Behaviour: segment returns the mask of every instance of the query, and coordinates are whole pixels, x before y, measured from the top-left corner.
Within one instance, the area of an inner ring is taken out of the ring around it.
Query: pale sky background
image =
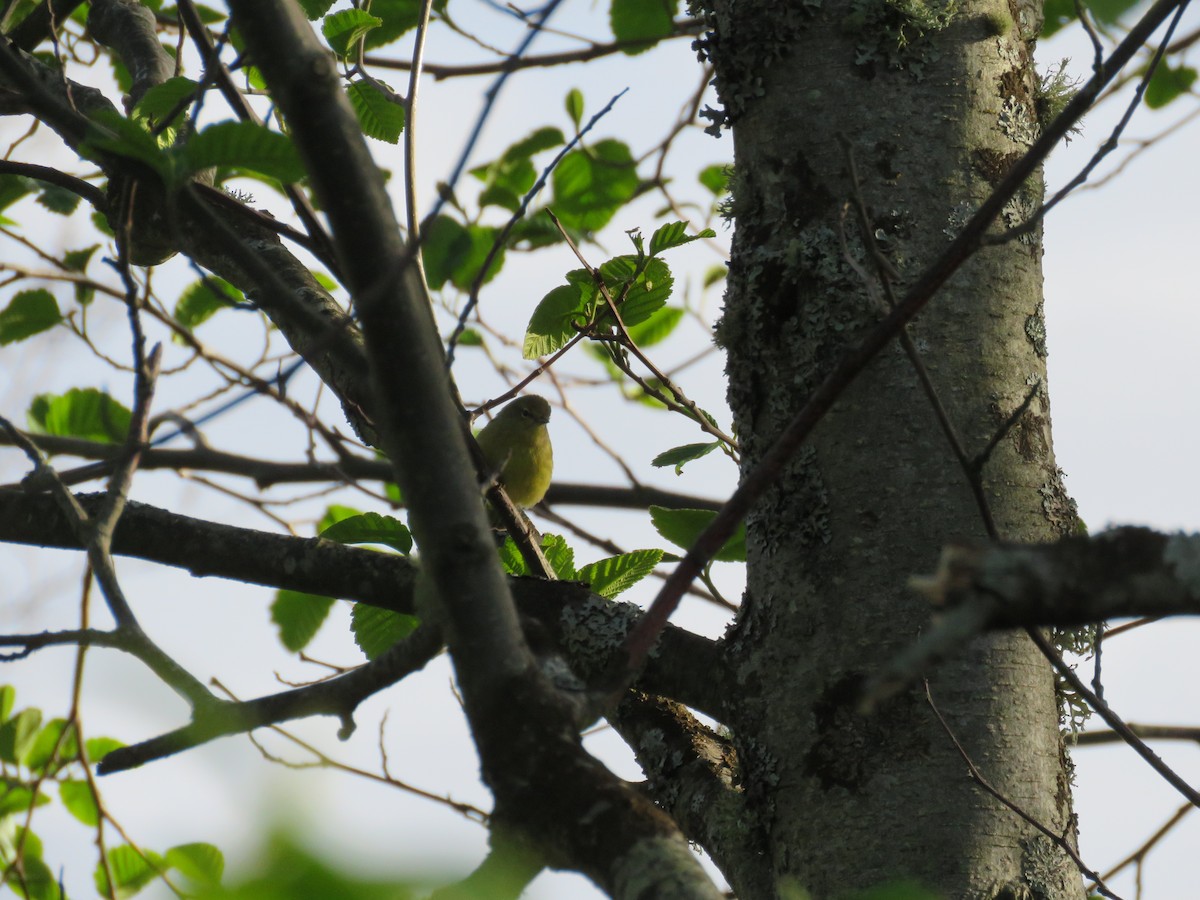
[[[1120,522],[1194,531],[1200,528],[1197,336],[1200,332],[1195,263],[1200,224],[1199,126],[1191,124],[1145,154],[1101,190],[1081,190],[1046,223],[1046,311],[1056,450],[1069,487],[1092,531]],[[484,854],[486,831],[438,805],[346,774],[291,770],[265,763],[246,739],[236,737],[102,781],[107,804],[133,838],[158,851],[186,841],[214,841],[236,871],[254,857],[265,820],[287,825],[306,843],[363,874],[466,873]],[[269,591],[121,559],[118,570],[147,631],[201,678],[216,677],[244,698],[280,689],[273,676],[299,680],[319,674],[281,651],[268,620]],[[700,77],[686,40],[643,56],[521,74],[509,83],[473,161],[487,161],[515,139],[548,122],[569,130],[561,102],[570,86],[584,91],[588,116],[626,86],[630,90],[592,136],[622,138],[638,156],[656,142]],[[385,740],[392,775],[422,788],[488,807],[465,726],[450,691],[450,669],[444,659],[363,706],[356,736],[339,744],[333,720],[310,720],[289,727],[339,760],[378,771],[378,720],[388,710]],[[1083,859],[1099,870],[1133,850],[1184,802],[1129,750],[1118,746],[1075,752]],[[1198,626],[1194,620],[1177,620],[1142,629],[1105,646],[1106,697],[1129,722],[1195,724]],[[621,402],[607,390],[580,387],[569,398],[647,482],[716,498],[728,493],[736,476],[728,460],[710,455],[678,477],[647,465],[658,451],[700,439],[688,423]],[[185,706],[134,662],[114,653],[90,653],[84,719],[89,732],[138,741],[184,723]],[[81,555],[0,546],[0,631],[28,631],[71,624],[77,615]],[[80,358],[78,343],[64,333],[0,350],[0,412],[19,421],[33,394],[97,383],[124,398],[127,380]],[[433,182],[446,176],[487,81],[425,82],[419,119],[421,180],[427,203]],[[484,293],[484,316],[517,335],[535,302],[577,264],[565,248],[509,261],[504,277]],[[306,447],[298,427],[263,404],[250,403],[204,429],[214,447],[298,460]],[[166,474],[139,475],[134,497],[180,512],[270,530],[277,526],[244,506]],[[68,818],[56,802],[38,813],[36,828],[74,897],[90,896],[94,852],[89,831]],[[67,709],[72,652],[57,649],[0,669],[0,682],[16,685],[18,703],[59,715]],[[1152,854],[1142,880],[1147,898],[1184,896],[1200,831],[1193,815]],[[560,409],[552,425],[560,480],[622,482],[621,472]],[[706,164],[728,161],[733,142],[693,132],[682,137],[670,161],[682,193],[695,199],[694,174]],[[1087,118],[1084,134],[1050,159],[1047,181],[1062,184],[1105,137],[1121,109],[1111,102]],[[559,510],[630,548],[663,545],[639,514]],[[710,323],[719,312],[719,291],[701,297],[697,282],[718,257],[699,244],[674,252],[668,261]],[[727,425],[719,355],[679,376],[688,392]],[[594,261],[626,250],[624,229],[652,230],[659,199],[648,198],[621,214],[604,235],[605,250],[585,250]],[[259,333],[230,314],[202,328],[199,336],[230,355],[253,352]],[[28,219],[24,233],[40,241],[77,248],[88,236],[78,217]],[[508,48],[517,40],[503,17],[474,2],[457,3],[458,20]],[[495,393],[497,381],[478,351],[462,350],[456,376],[469,400]],[[544,874],[526,895],[537,900],[595,897],[596,891],[576,876]],[[342,622],[330,621],[310,651],[315,657],[350,664],[359,659]],[[1071,56],[1070,72],[1086,77],[1092,53],[1087,43],[1067,34],[1038,49],[1042,64]],[[553,25],[606,38],[600,6],[569,1]],[[99,300],[91,313],[114,354],[128,354],[121,309]],[[1193,97],[1162,113],[1139,112],[1126,137],[1148,138],[1196,106]],[[689,322],[687,334],[655,354],[667,365],[689,358],[708,341],[705,328]],[[638,778],[637,767],[612,735],[600,733],[588,741],[623,777]],[[1190,783],[1200,784],[1200,747],[1154,745]],[[692,602],[678,621],[714,637],[722,633],[726,617],[712,607]],[[200,394],[199,380],[187,375],[162,383],[160,409]],[[453,62],[463,43],[436,29],[427,56],[430,62]],[[155,277],[164,296],[193,277],[176,264]],[[16,452],[0,449],[0,481],[12,480],[24,470]],[[599,377],[599,366],[583,357],[565,362],[563,372]],[[735,566],[722,565],[721,586],[736,598],[741,576]],[[282,512],[290,518],[315,517],[326,501],[322,498]],[[283,216],[286,205],[265,189],[253,189],[260,204]],[[399,170],[399,149],[375,144],[381,164]],[[7,146],[25,126],[0,120],[0,145]],[[38,139],[39,162],[59,160],[50,136]],[[270,750],[298,762],[305,755],[268,736]],[[1134,884],[1128,875],[1109,882],[1120,894],[1132,897]],[[579,562],[606,555],[573,540]],[[312,378],[292,384],[293,397],[311,397]],[[0,238],[0,260],[16,259],[14,242]],[[345,501],[382,512],[384,507],[360,495]],[[547,36],[534,53],[565,46]],[[647,598],[650,583],[630,598]],[[537,389],[555,399],[551,384]]]

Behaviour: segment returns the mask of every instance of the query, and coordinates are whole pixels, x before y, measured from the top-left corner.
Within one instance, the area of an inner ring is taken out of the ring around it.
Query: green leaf
[[[282,589],[277,592],[276,597],[271,606],[271,619],[279,628],[280,640],[287,649],[294,652],[300,651],[311,641],[325,620],[334,602],[333,598],[318,596],[290,590]]]
[[[217,847],[208,843],[197,842],[179,845],[166,850],[165,862],[196,884],[208,887],[219,887],[224,870],[224,856]]]
[[[467,232],[470,242],[470,250],[460,266],[452,275],[452,283],[461,290],[467,290],[472,287],[501,232],[499,228],[472,224],[467,227]],[[505,251],[502,246],[493,257],[486,275],[483,279],[482,284],[489,283],[503,267],[505,256]]]
[[[196,14],[203,25],[211,26],[226,21],[227,17],[225,13],[203,4],[195,3]],[[169,19],[178,23],[179,19],[177,6],[163,7],[159,14],[159,19]]]
[[[38,183],[32,179],[14,175],[5,174],[0,176],[0,210],[6,209],[14,203],[33,192]]]
[[[27,421],[31,429],[50,435],[77,437],[96,441],[113,443],[125,441],[131,418],[129,410],[105,393],[93,388],[75,388],[62,395],[41,394],[35,397],[27,413]]]
[[[478,330],[471,328],[465,328],[460,334],[457,342],[460,347],[481,347],[485,346],[484,338]]]
[[[670,335],[682,319],[685,312],[682,307],[666,306],[651,314],[646,320],[628,328],[628,332],[630,337],[638,347],[644,348],[660,343]]]
[[[360,9],[347,9],[336,12],[325,17],[322,24],[322,33],[330,47],[338,57],[345,58],[357,49],[357,42],[373,29],[382,26],[383,20]]]
[[[89,763],[95,764],[102,760],[107,754],[114,750],[125,746],[125,743],[117,739],[109,737],[97,737],[85,740],[85,752]]]
[[[100,246],[98,243],[93,245],[64,253],[62,260],[63,267],[68,271],[80,273],[84,273],[91,259]]]
[[[69,215],[78,207],[81,199],[79,195],[72,191],[56,185],[45,184],[41,187],[36,201],[50,212],[62,215]]]
[[[309,21],[313,21],[324,16],[333,5],[336,0],[299,0],[299,3],[306,16]]]
[[[562,285],[551,290],[539,303],[528,324],[523,344],[523,355],[525,359],[533,359],[551,354],[561,348],[577,333],[572,324],[586,324],[587,317],[579,289],[573,285]]]
[[[1044,21],[1041,37],[1049,37],[1066,25],[1076,20],[1076,12],[1074,0],[1045,0],[1043,9]]]
[[[1113,24],[1126,12],[1136,5],[1137,0],[1085,0],[1085,4],[1095,15],[1098,21],[1105,24]]]
[[[78,754],[78,744],[74,728],[69,728],[66,720],[62,718],[55,718],[46,723],[40,730],[22,761],[31,771],[45,771],[55,759],[61,763],[74,761]]]
[[[715,232],[711,229],[704,229],[696,235],[690,235],[686,233],[687,223],[680,221],[661,225],[650,238],[649,256],[656,256],[666,250],[678,247],[699,239],[715,237]]]
[[[183,290],[175,306],[174,315],[176,322],[191,331],[205,322],[222,309],[228,308],[244,301],[244,297],[240,291],[219,277],[209,275],[194,282]]]
[[[369,11],[382,20],[382,25],[366,34],[365,45],[366,49],[371,50],[391,43],[416,26],[419,21],[422,0],[372,0]],[[447,0],[434,0],[433,11],[441,13],[445,9]]]
[[[58,881],[49,867],[39,855],[35,856],[29,853],[29,837],[33,837],[32,832],[27,832],[24,858],[22,862],[22,878],[20,882],[25,889],[19,893],[31,900],[61,900],[62,896]],[[10,878],[9,886],[15,890],[19,889],[16,878]]]
[[[580,127],[584,113],[585,105],[584,98],[581,92],[576,88],[572,88],[567,94],[565,100],[565,109],[577,132]]]
[[[703,288],[708,288],[727,277],[727,267],[721,263],[710,267],[706,270],[703,281]]]
[[[11,685],[4,685],[0,687],[0,723],[7,721],[12,711],[15,701],[15,688]]]
[[[26,708],[0,725],[0,760],[15,765],[23,762],[37,736],[42,716],[41,711],[36,708]]]
[[[714,196],[719,197],[729,191],[729,184],[732,168],[729,164],[714,164],[704,168],[698,175],[699,182],[711,192]]]
[[[631,552],[600,560],[582,567],[576,574],[575,579],[588,583],[592,591],[606,598],[613,598],[650,574],[663,557],[663,551],[658,549],[649,549]]]
[[[110,849],[107,854],[108,868],[112,874],[113,889],[109,887],[108,873],[103,864],[98,863],[94,873],[94,881],[99,895],[107,897],[115,893],[118,898],[131,897],[159,876],[156,870],[166,868],[164,861],[156,854],[151,851],[143,850],[141,854],[130,845],[123,845]]]
[[[552,174],[554,197],[551,207],[565,227],[581,232],[597,231],[608,223],[616,212],[635,195],[639,182],[633,157],[627,145],[619,141],[609,139],[598,142],[590,148],[575,150],[565,155]]]
[[[30,787],[17,783],[8,783],[0,780],[0,821],[9,816],[26,812],[30,809],[44,805],[50,802],[50,798],[39,792],[36,796]]]
[[[99,810],[90,786],[86,780],[65,780],[59,784],[59,795],[64,806],[71,815],[87,827],[94,827],[100,822]]]
[[[528,574],[528,569],[521,554],[511,536],[506,536],[504,541],[498,549],[501,563],[506,573],[512,576],[523,576]]]
[[[326,509],[317,525],[317,534],[320,534],[338,522],[357,516],[362,515],[361,511],[355,508],[338,504],[330,504]]]
[[[392,647],[396,642],[409,636],[421,622],[417,617],[375,607],[360,603],[355,603],[352,609],[351,618],[351,627],[355,642],[369,660],[373,660]]]
[[[659,506],[650,506],[651,521],[661,536],[675,545],[687,550],[693,546],[700,535],[718,514],[714,510],[670,509]],[[746,538],[744,524],[739,524],[738,528],[713,558],[722,561],[746,561]]]
[[[1153,110],[1161,108],[1180,96],[1190,91],[1197,78],[1197,70],[1186,66],[1171,67],[1166,61],[1161,61],[1148,82],[1144,95],[1146,105]]]
[[[350,84],[347,88],[347,94],[365,134],[369,137],[396,145],[404,128],[406,119],[404,107],[387,96],[372,81],[360,80]]]
[[[720,446],[719,442],[710,442],[708,443],[696,443],[680,446],[664,452],[655,457],[652,462],[652,466],[659,467],[675,466],[675,475],[681,475],[685,464],[707,455]]]
[[[628,328],[646,321],[658,310],[664,306],[672,291],[673,277],[667,264],[659,259],[646,259],[644,270],[635,275],[638,260],[636,256],[627,255],[613,258],[601,265],[600,271],[603,279],[616,300],[623,292],[626,296],[619,308],[622,320]],[[606,305],[599,314],[602,321],[609,316]],[[632,281],[632,286],[626,291],[624,286]]]
[[[299,182],[305,175],[304,167],[296,150],[290,139],[284,135],[252,122],[226,121],[206,127],[191,138],[182,148],[182,156],[187,172],[192,173],[211,167],[231,167],[249,171],[286,183]]]
[[[432,290],[440,290],[470,253],[471,243],[466,227],[448,215],[439,215],[426,226],[422,238],[422,250],[428,284]]]
[[[36,289],[19,292],[4,310],[0,312],[0,346],[18,342],[50,328],[62,321],[62,317],[54,297],[47,289]]]
[[[625,48],[624,53],[631,55],[642,52],[658,41],[671,35],[673,31],[673,18],[678,12],[678,0],[612,0],[610,8],[610,23],[614,36],[620,41],[645,41],[644,45]]]
[[[541,547],[544,556],[559,580],[575,580],[577,575],[574,566],[574,554],[573,550],[562,536],[553,534],[544,534],[542,538]]]
[[[134,109],[134,115],[147,118],[157,127],[172,113],[176,113],[170,124],[175,124],[190,102],[196,97],[199,87],[197,82],[182,76],[176,76],[150,88],[143,96]]]
[[[174,168],[173,158],[161,147],[157,138],[149,132],[141,121],[128,119],[113,110],[104,109],[92,114],[92,120],[99,126],[90,130],[89,136],[80,144],[80,153],[86,158],[103,164],[105,154],[114,155],[136,160],[148,166],[165,181],[170,181]]]
[[[381,544],[392,548],[405,555],[411,551],[413,544],[412,536],[408,528],[400,521],[390,516],[369,512],[340,520],[319,533],[319,537],[345,544]]]

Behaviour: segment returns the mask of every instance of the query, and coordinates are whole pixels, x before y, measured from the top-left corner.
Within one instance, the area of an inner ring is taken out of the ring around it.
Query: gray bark
[[[894,343],[855,382],[748,519],[750,562],[745,611],[730,639],[745,696],[732,725],[748,796],[778,893],[797,885],[818,899],[906,877],[951,897],[1082,897],[1081,877],[1063,851],[976,786],[918,686],[863,716],[856,709],[859,686],[919,634],[930,618],[928,602],[905,587],[910,573],[930,570],[947,541],[987,538],[978,506],[909,360]],[[875,235],[903,288],[931,261],[1039,133],[1035,74],[1013,10],[995,2],[919,7],[863,0],[807,5],[741,1],[712,3],[715,34],[706,44],[735,144],[734,209],[737,225],[721,341],[728,351],[729,397],[750,469],[835,361],[885,312],[883,293],[863,280],[876,271],[855,219],[849,159],[838,138],[849,139]],[[983,251],[961,269],[909,330],[966,452],[979,453],[1036,383],[1045,381],[1039,232]],[[931,696],[960,743],[993,787],[1055,833],[1072,834],[1070,792],[1051,669],[1023,633],[988,635],[929,676]],[[1051,445],[1045,389],[995,450],[983,473],[984,491],[1001,538],[1018,541],[1052,540],[1074,528],[1074,506],[1064,492]],[[1011,227],[1041,200],[1041,183],[1030,184],[1004,215]]]

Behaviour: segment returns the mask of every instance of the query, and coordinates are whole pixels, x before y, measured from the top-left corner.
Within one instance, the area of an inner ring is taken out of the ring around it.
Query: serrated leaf
[[[340,520],[319,533],[320,537],[346,544],[381,544],[392,548],[405,555],[411,551],[413,544],[412,536],[408,528],[400,521],[390,516],[369,512]]]
[[[193,173],[212,167],[231,167],[252,172],[287,183],[300,181],[306,173],[296,150],[290,139],[284,135],[252,122],[226,121],[206,127],[191,138],[181,150],[186,172]]]
[[[638,46],[624,48],[625,54],[632,55],[642,52],[658,41],[671,35],[673,31],[673,17],[678,13],[678,0],[612,0],[610,8],[610,25],[616,40],[646,42]]]
[[[566,228],[586,233],[598,230],[608,223],[619,208],[631,199],[639,188],[635,162],[627,145],[619,141],[609,139],[598,142],[587,150],[575,150],[565,155],[552,174],[553,200],[550,206]]]
[[[132,896],[156,878],[158,869],[165,868],[165,864],[159,856],[151,851],[144,850],[140,853],[131,846],[124,845],[109,849],[107,855],[108,868],[98,863],[94,873],[94,882],[99,895],[107,897],[114,894],[120,898]],[[112,874],[112,887],[110,888],[108,874],[110,870]]]
[[[347,94],[366,136],[392,144],[397,144],[406,122],[404,107],[387,96],[371,81],[361,80],[351,83],[347,88]]]
[[[619,308],[622,320],[628,329],[646,321],[658,310],[664,306],[672,291],[673,279],[668,266],[660,259],[647,259],[644,270],[634,278],[632,286],[625,292],[622,282],[633,277],[635,257],[625,256],[611,259],[601,267],[601,273],[616,298],[623,292],[626,296]],[[600,314],[601,321],[608,315],[606,306]]]
[[[502,566],[507,574],[513,576],[522,576],[528,574],[528,569],[521,554],[511,536],[506,536],[504,541],[498,548],[498,552]]]
[[[357,42],[373,29],[382,26],[383,20],[361,9],[347,9],[338,11],[325,17],[322,23],[322,33],[330,47],[339,58],[346,58],[350,52],[356,48]]]
[[[396,642],[409,636],[421,623],[417,617],[375,607],[357,602],[353,607],[351,615],[351,627],[355,642],[369,660],[373,660],[392,647]]]
[[[15,688],[11,685],[0,686],[0,724],[8,720],[15,703]]]
[[[40,289],[18,292],[4,310],[0,312],[0,345],[15,343],[47,330],[63,320],[55,298],[48,290]]]
[[[693,546],[700,535],[718,514],[714,510],[670,509],[659,506],[650,506],[650,512],[653,525],[662,537],[685,550],[689,550]],[[713,558],[722,561],[746,561],[746,537],[744,524],[739,524],[738,528]]]
[[[559,580],[576,580],[576,574],[574,566],[574,551],[567,543],[563,536],[552,534],[544,534],[542,538],[541,547],[543,555]]]
[[[26,708],[4,722],[0,727],[0,760],[14,765],[21,764],[36,738],[41,722],[42,712],[36,708]]]
[[[663,551],[658,549],[649,549],[631,552],[600,560],[585,566],[578,570],[575,579],[587,583],[593,592],[607,598],[613,598],[650,574],[663,557]]]
[[[715,232],[711,229],[704,229],[695,235],[687,235],[687,223],[678,221],[660,226],[651,237],[649,248],[649,255],[653,257],[667,250],[682,246],[698,239],[715,237]]]
[[[673,448],[658,455],[652,461],[652,465],[656,467],[674,466],[676,475],[681,475],[684,465],[689,462],[693,461],[707,455],[720,446],[719,442],[710,442],[706,443],[694,443]]]
[[[425,229],[423,251],[427,281],[432,289],[441,289],[447,281],[464,290],[470,288],[476,279],[499,234],[499,229],[474,224],[465,226],[448,216],[439,216]],[[492,259],[484,284],[494,278],[503,265],[505,254],[503,248]]]
[[[71,815],[86,826],[93,827],[97,825],[100,817],[98,808],[90,786],[85,780],[67,780],[60,783],[59,788],[60,798],[64,806]]]
[[[567,94],[564,103],[566,111],[577,131],[581,124],[585,107],[583,94],[576,88],[572,88]]]
[[[278,626],[280,639],[284,646],[292,652],[298,652],[308,644],[323,624],[334,602],[333,598],[280,589],[270,607],[272,621]]]
[[[683,308],[672,306],[664,306],[653,313],[644,321],[627,328],[630,337],[638,347],[644,348],[660,343],[670,335],[682,319],[685,312]]]
[[[94,388],[75,388],[62,395],[43,394],[35,397],[27,413],[27,421],[31,429],[46,434],[79,438],[110,443],[121,442],[126,438],[131,418],[130,411],[107,394]]]
[[[585,324],[587,318],[579,289],[573,285],[563,285],[553,289],[540,301],[528,324],[523,344],[523,355],[525,359],[533,359],[551,354],[561,348],[577,333],[572,323]]]
[[[208,887],[219,887],[224,870],[224,858],[222,852],[215,846],[208,843],[196,842],[176,846],[168,849],[165,855],[166,863],[196,884]]]
[[[224,280],[215,276],[208,276],[194,282],[183,290],[176,304],[173,315],[178,323],[191,331],[223,309],[228,308],[244,301],[244,297],[241,292]]]

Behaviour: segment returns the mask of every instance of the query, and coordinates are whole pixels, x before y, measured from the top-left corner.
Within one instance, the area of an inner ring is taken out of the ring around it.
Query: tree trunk
[[[987,540],[985,518],[904,349],[893,343],[852,386],[748,519],[750,566],[744,612],[731,637],[738,679],[747,691],[733,726],[747,798],[778,893],[795,885],[818,899],[905,878],[952,898],[1083,897],[1080,875],[1063,850],[976,785],[934,706],[987,782],[1031,817],[1074,843],[1069,783],[1052,672],[1026,635],[1017,632],[981,639],[929,675],[930,704],[921,685],[860,715],[859,684],[916,637],[930,617],[929,604],[905,586],[911,574],[932,571],[945,543]],[[714,64],[724,111],[709,116],[734,128],[736,236],[720,342],[728,351],[729,395],[749,470],[842,352],[883,315],[888,298],[879,287],[879,268],[894,268],[901,288],[935,257],[1038,133],[1037,82],[1026,37],[1038,31],[1031,12],[993,1],[945,5],[864,0],[786,4],[769,0],[715,0],[708,9],[714,30],[699,46]],[[1034,386],[1045,382],[1040,230],[984,250],[961,269],[908,331],[969,458],[981,452]],[[1003,437],[983,468],[983,491],[1000,537],[1022,541],[1050,540],[1072,530],[1076,519],[1053,456],[1045,388]],[[888,265],[878,266],[862,240],[851,173],[851,156],[875,239]],[[1004,226],[1017,225],[1042,199],[1040,180],[1007,207]]]

